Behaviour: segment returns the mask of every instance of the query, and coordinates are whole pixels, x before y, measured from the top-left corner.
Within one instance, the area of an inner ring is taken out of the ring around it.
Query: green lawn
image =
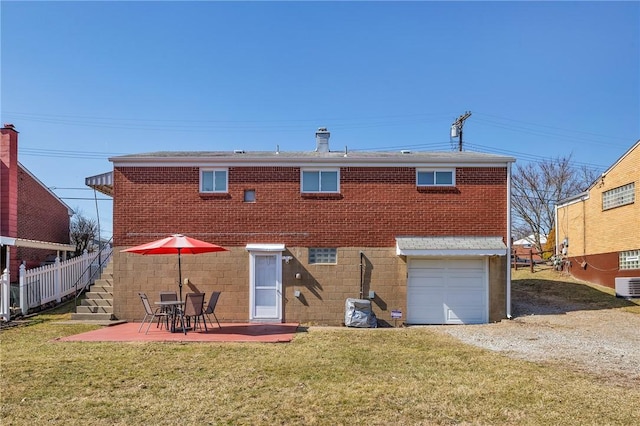
[[[55,338],[90,330],[91,326],[54,324],[70,316],[62,309],[57,313],[36,316],[30,325],[10,328],[0,332],[0,385],[2,425],[84,424],[88,425],[239,424],[366,424],[377,425],[400,424],[570,425],[574,424],[623,425],[640,424],[640,387],[609,383],[596,377],[554,366],[516,360],[464,344],[424,327],[389,329],[311,328],[296,335],[292,343],[268,344],[240,343],[116,343],[55,342]],[[540,285],[548,285],[548,279],[538,279]]]

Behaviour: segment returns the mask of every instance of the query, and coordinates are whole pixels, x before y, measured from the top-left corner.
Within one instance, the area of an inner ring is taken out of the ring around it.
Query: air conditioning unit
[[[640,298],[640,277],[615,277],[615,287],[616,297],[631,298]]]

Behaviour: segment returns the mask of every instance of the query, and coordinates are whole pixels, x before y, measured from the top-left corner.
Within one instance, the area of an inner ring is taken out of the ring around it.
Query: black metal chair
[[[177,292],[173,291],[160,291],[159,295],[162,302],[167,301],[178,301],[178,296]],[[162,306],[161,308],[162,312],[169,314],[166,319],[167,328],[169,328],[169,320],[174,312],[174,307],[170,306]],[[172,318],[174,322],[177,318]],[[160,321],[160,318],[157,320]]]
[[[201,317],[204,324],[205,331],[208,331],[206,322],[204,314],[204,301],[205,293],[187,293],[185,297],[184,316],[187,320],[187,324],[190,326],[193,320],[193,330],[195,330],[200,322]]]
[[[148,318],[149,322],[145,334],[147,334],[149,330],[151,325],[157,317],[158,319],[157,328],[160,324],[160,319],[164,318],[167,322],[170,314],[162,311],[160,307],[154,310],[151,306],[147,296],[142,292],[138,292],[139,296],[143,304],[145,311],[145,315],[138,330],[139,333]]]
[[[204,312],[205,315],[209,318],[209,322],[212,324],[211,320],[210,319],[210,315],[213,315],[220,329],[222,327],[221,326],[215,314],[215,310],[218,300],[220,296],[221,292],[213,292],[210,298],[207,306]]]

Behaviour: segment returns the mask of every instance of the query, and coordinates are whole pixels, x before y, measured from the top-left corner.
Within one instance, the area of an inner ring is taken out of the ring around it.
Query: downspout
[[[363,260],[364,256],[363,250],[359,252],[360,258],[360,299],[363,299],[364,295],[364,264]]]
[[[507,179],[507,272],[506,295],[506,316],[509,320],[512,318],[511,311],[511,252],[512,248],[511,243],[511,163],[507,163],[507,172],[508,170]]]
[[[554,255],[557,260],[558,254],[559,256],[558,247],[558,243],[559,239],[558,238],[559,234],[558,227],[559,229],[558,218],[558,206],[557,201],[554,207],[555,234]]]

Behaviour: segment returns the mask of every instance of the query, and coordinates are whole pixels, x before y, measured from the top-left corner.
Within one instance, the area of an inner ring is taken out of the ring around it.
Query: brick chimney
[[[330,132],[325,128],[319,128],[316,132],[316,152],[329,152],[329,142]]]
[[[18,133],[12,124],[5,124],[0,131],[1,136],[0,145],[0,235],[11,237],[17,237],[18,171]]]

